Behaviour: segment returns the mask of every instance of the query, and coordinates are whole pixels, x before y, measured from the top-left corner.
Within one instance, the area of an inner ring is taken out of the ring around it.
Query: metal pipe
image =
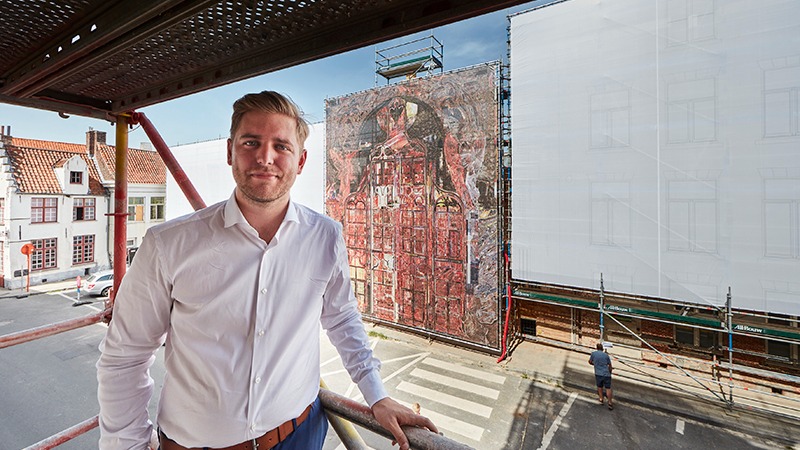
[[[729,406],[733,406],[733,348],[732,305],[731,287],[729,286],[726,299],[727,315],[728,340],[729,374]]]
[[[0,336],[0,349],[31,341],[40,338],[57,334],[100,322],[104,319],[109,310],[105,310],[91,315],[25,330]]]
[[[150,139],[168,169],[195,211],[205,208],[206,205],[200,196],[163,139],[150,120],[142,112],[135,112],[132,116],[132,123],[140,125]]]
[[[371,431],[381,435],[389,439],[393,439],[393,435],[378,423],[369,407],[343,396],[334,393],[326,389],[321,389],[319,395],[325,410],[347,419]],[[422,428],[405,426],[403,429],[409,441],[410,447],[417,450],[467,450],[473,448]]]
[[[59,433],[43,440],[22,450],[48,450],[58,446],[76,437],[85,433],[98,426],[98,416],[94,416]]]
[[[345,448],[349,450],[369,450],[369,446],[365,442],[355,428],[352,423],[324,409],[329,422],[333,428]],[[328,387],[322,378],[320,380],[320,387],[324,389],[328,389]]]
[[[604,314],[605,310],[604,305],[604,282],[602,272],[600,275],[599,307],[600,317],[599,316],[600,324],[599,326],[600,330],[600,341],[603,342],[605,341],[605,337]]]
[[[506,306],[505,323],[502,341],[502,353],[497,360],[497,364],[501,362],[506,358],[507,350],[508,350],[507,337],[510,317],[511,303],[511,285],[506,281]],[[508,267],[509,261],[507,245],[504,250],[505,267],[506,275],[506,280],[508,280]]]
[[[127,196],[128,190],[127,177],[128,136],[127,132],[128,116],[124,114],[117,116],[116,129],[115,175],[114,206],[114,244],[113,267],[113,287],[107,305],[107,309],[113,307],[114,300],[120,284],[126,272],[127,260],[126,248],[127,238]]]

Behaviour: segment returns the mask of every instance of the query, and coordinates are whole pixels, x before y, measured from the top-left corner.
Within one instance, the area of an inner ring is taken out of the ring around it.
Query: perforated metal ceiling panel
[[[99,0],[0,0],[0,102],[34,107],[67,113],[105,118],[109,115],[145,106],[429,28],[522,3],[518,0],[445,0],[433,1],[411,0],[264,0],[260,1],[140,0],[115,1]]]

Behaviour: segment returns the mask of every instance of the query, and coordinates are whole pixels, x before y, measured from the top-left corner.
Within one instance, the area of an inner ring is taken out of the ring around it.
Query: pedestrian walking
[[[611,386],[612,366],[611,358],[603,349],[603,343],[597,343],[596,350],[590,355],[589,362],[594,368],[598,396],[601,406],[604,402],[604,397],[608,397],[608,409],[613,411],[613,394]]]

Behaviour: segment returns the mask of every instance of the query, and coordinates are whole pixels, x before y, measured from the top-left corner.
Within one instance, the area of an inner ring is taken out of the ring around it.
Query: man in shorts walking
[[[590,355],[589,362],[594,368],[598,396],[601,406],[604,402],[604,388],[606,391],[606,395],[608,399],[608,406],[609,410],[613,410],[613,395],[611,387],[611,380],[612,364],[610,356],[604,351],[602,343],[597,343],[595,351]]]

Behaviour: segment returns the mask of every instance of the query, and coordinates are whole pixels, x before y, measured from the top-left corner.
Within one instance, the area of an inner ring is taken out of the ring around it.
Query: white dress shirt
[[[166,340],[165,355],[166,374],[159,403],[158,424],[166,435],[185,447],[224,447],[257,437],[298,415],[317,397],[320,374],[320,323],[338,350],[349,373],[370,406],[387,395],[379,375],[380,363],[372,354],[351,287],[346,249],[338,222],[291,201],[285,217],[271,243],[264,242],[245,219],[234,197],[190,215],[150,228],[116,296],[113,318],[100,349],[102,354],[97,364],[99,387],[101,449],[146,449],[152,429],[146,409],[154,388],[149,372],[156,351]]]

